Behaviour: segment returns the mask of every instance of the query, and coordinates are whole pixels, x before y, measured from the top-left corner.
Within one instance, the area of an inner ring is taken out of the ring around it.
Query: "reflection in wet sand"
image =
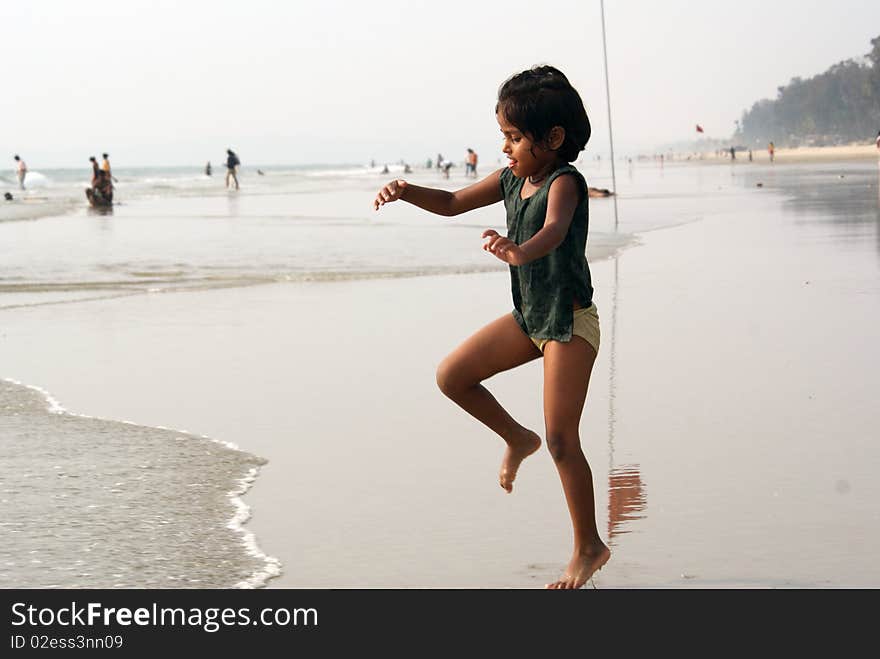
[[[627,465],[613,469],[609,474],[608,525],[608,539],[610,544],[614,546],[614,536],[630,532],[626,523],[638,519],[642,519],[647,500],[645,491],[638,465]]]
[[[608,508],[608,544],[614,547],[614,536],[629,532],[626,522],[643,518],[647,500],[645,490],[638,465],[626,465],[614,468],[614,461],[616,414],[615,410],[616,376],[616,323],[618,303],[619,261],[615,255],[614,264],[614,286],[612,296],[609,377],[609,402],[608,425],[609,457]]]
[[[113,215],[113,206],[88,206],[87,209],[89,215],[102,216]]]

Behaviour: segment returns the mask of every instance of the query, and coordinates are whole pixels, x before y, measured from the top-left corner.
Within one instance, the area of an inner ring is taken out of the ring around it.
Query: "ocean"
[[[115,206],[110,214],[87,207],[83,190],[87,187],[87,171],[53,170],[29,172],[26,191],[17,191],[11,171],[0,183],[0,188],[13,194],[14,200],[0,205],[0,308],[101,297],[247,285],[283,281],[334,280],[496,271],[504,265],[489,259],[479,248],[481,229],[504,227],[504,215],[499,207],[483,208],[453,220],[430,221],[425,214],[399,204],[374,213],[371,202],[381,183],[402,172],[402,166],[393,166],[388,176],[377,168],[345,166],[328,167],[264,168],[265,176],[244,169],[239,192],[225,190],[222,172],[209,177],[194,168],[116,170]],[[594,202],[589,246],[591,258],[600,258],[636,241],[636,232],[693,219],[693,213],[675,218],[640,215],[624,227],[613,227],[612,199]],[[460,176],[446,180],[434,171],[416,169],[410,178],[416,183],[450,188],[467,182]],[[581,167],[592,186],[611,187],[609,166],[593,162]],[[645,186],[629,204],[649,202],[652,194],[676,194],[667,182],[655,191]]]

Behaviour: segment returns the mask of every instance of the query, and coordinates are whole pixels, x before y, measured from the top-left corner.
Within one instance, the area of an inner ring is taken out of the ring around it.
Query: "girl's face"
[[[556,152],[533,142],[531,138],[509,123],[500,111],[495,117],[503,135],[503,143],[502,150],[508,157],[508,167],[516,177],[523,178],[541,173],[548,169],[556,160]]]

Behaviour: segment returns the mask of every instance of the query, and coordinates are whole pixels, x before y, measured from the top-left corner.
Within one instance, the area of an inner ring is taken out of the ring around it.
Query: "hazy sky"
[[[31,168],[87,164],[87,156],[109,150],[115,165],[220,163],[227,145],[238,151],[244,165],[287,163],[421,162],[440,153],[459,160],[468,146],[477,150],[483,163],[493,163],[500,154],[500,135],[492,113],[498,86],[512,73],[542,62],[560,67],[581,92],[594,126],[588,154],[608,153],[608,131],[599,0],[506,1],[450,0],[388,2],[325,0],[131,0],[91,3],[68,0],[4,0],[0,5],[0,56],[4,64],[0,110],[0,154],[21,153]],[[880,3],[876,0],[606,0],[605,8],[615,150],[620,155],[647,152],[661,144],[694,138],[698,121],[711,137],[729,137],[743,111],[759,98],[776,97],[776,89],[795,76],[810,77],[843,60],[865,55],[880,32]]]

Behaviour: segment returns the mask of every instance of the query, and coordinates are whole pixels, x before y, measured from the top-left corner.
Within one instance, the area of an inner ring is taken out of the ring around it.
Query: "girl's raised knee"
[[[473,381],[468,377],[466,372],[454,361],[445,359],[438,367],[436,373],[436,381],[439,388],[446,396],[455,399],[458,394],[479,383]]]
[[[455,384],[453,370],[445,360],[438,367],[436,371],[436,381],[438,388],[447,396],[451,398],[455,390]]]

